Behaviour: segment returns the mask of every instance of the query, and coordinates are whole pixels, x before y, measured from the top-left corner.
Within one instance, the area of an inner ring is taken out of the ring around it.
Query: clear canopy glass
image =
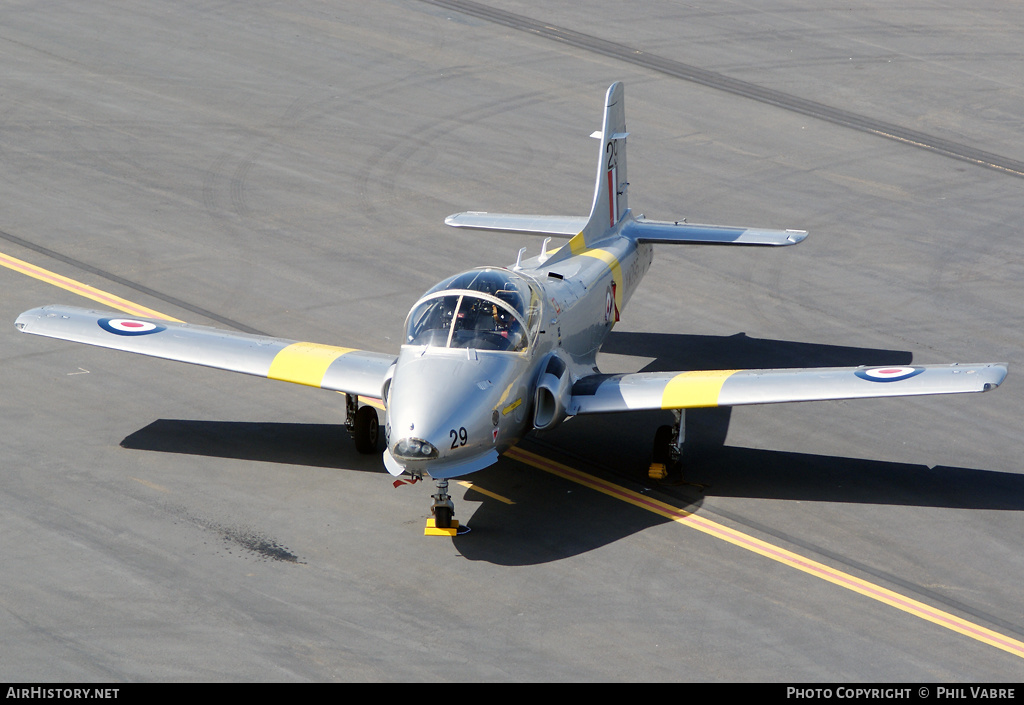
[[[509,270],[482,267],[446,279],[428,291],[412,310],[407,320],[406,344],[437,347],[520,352],[526,350],[536,333],[540,316],[540,298],[535,287],[525,278]]]

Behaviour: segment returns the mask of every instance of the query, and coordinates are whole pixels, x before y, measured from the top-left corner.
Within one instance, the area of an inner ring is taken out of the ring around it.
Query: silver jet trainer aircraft
[[[437,529],[456,526],[447,480],[488,467],[529,431],[551,429],[571,416],[653,409],[674,410],[675,425],[661,427],[655,437],[655,459],[677,461],[683,441],[683,409],[786,402],[987,391],[1000,385],[1007,373],[1006,363],[839,368],[731,370],[601,374],[596,365],[597,352],[652,262],[653,244],[784,246],[801,242],[808,234],[801,230],[772,230],[650,221],[627,210],[626,139],[623,85],[615,82],[607,91],[600,147],[595,193],[589,217],[516,215],[468,212],[447,217],[448,226],[571,238],[561,247],[549,250],[546,238],[540,255],[524,261],[522,249],[513,267],[483,267],[451,276],[427,291],[412,307],[397,360],[390,355],[240,333],[167,321],[126,318],[121,314],[58,306],[34,309],[19,316],[15,326],[25,332],[333,390],[346,393],[347,426],[360,453],[376,453],[379,432],[376,408],[359,405],[359,395],[382,399],[385,410],[384,465],[391,474],[434,478],[437,489],[431,510]]]

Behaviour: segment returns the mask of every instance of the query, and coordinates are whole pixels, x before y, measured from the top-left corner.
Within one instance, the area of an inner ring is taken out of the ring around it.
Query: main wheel
[[[445,506],[435,506],[433,511],[434,515],[434,527],[446,529],[451,528],[453,516],[453,511],[451,507]]]
[[[671,447],[674,436],[672,426],[661,426],[655,434],[654,445],[651,462],[648,468],[648,479],[661,482],[667,479],[673,467]]]
[[[660,463],[665,465],[666,467],[671,464],[671,444],[674,439],[673,430],[672,426],[664,425],[657,429],[654,439],[652,455],[652,463]]]
[[[376,409],[370,406],[362,406],[355,414],[353,425],[353,436],[357,451],[362,454],[371,454],[377,452],[379,433],[379,422]]]

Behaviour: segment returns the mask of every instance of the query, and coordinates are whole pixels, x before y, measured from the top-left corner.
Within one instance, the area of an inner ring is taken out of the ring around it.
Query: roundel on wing
[[[855,371],[855,375],[859,378],[874,382],[891,382],[903,380],[916,376],[924,371],[924,367],[906,366],[889,366],[887,367],[877,367],[861,369]]]
[[[144,335],[161,332],[166,329],[165,327],[151,322],[131,319],[115,318],[102,318],[97,321],[98,325],[107,332],[123,336],[135,336]]]

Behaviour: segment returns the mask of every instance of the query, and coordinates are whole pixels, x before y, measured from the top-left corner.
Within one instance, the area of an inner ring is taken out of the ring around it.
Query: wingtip
[[[992,373],[992,378],[988,380],[984,383],[982,391],[991,391],[997,389],[1003,382],[1008,374],[1009,363],[1005,362],[993,363],[989,365]]]
[[[997,389],[1004,381],[1008,373],[1008,362],[992,362],[990,363],[979,363],[966,365],[959,363],[954,363],[950,365],[954,372],[966,371],[968,375],[975,376],[976,382],[973,391],[988,392]]]
[[[23,312],[15,320],[14,325],[17,330],[23,332],[30,332],[25,329],[39,319],[43,314],[44,309],[40,307]]]

